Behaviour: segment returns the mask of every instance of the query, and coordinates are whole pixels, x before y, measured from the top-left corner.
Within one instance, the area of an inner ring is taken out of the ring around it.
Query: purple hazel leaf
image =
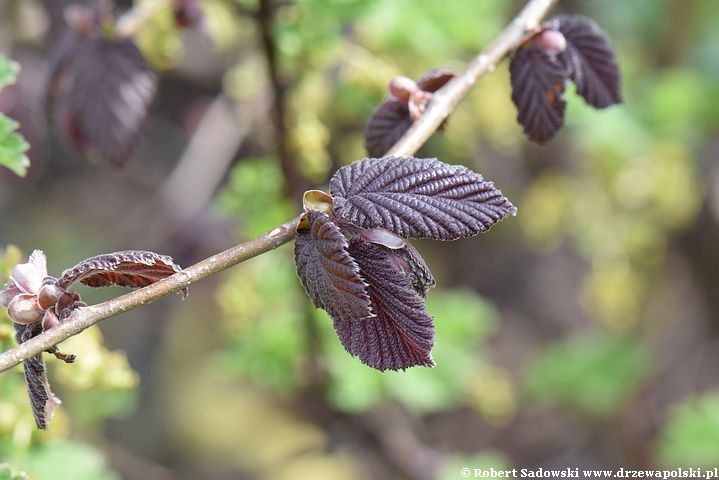
[[[67,32],[76,38],[74,42],[61,42],[64,51],[59,53],[59,59],[52,73],[50,83],[50,104],[55,129],[80,151],[90,157],[99,157],[116,166],[122,166],[134,150],[148,114],[149,106],[155,94],[157,79],[132,39],[110,39],[96,35],[85,37],[73,32]]]
[[[366,127],[365,132],[365,146],[368,152],[371,156],[380,157],[384,155],[404,134],[412,125],[409,108],[407,103],[396,100],[386,100],[375,110]]]
[[[382,371],[388,369],[395,370],[418,366],[435,366],[430,353],[434,343],[434,331],[433,319],[426,311],[423,300],[412,287],[409,277],[391,260],[396,252],[379,245],[365,242],[356,238],[350,241],[349,252],[359,265],[361,274],[367,281],[369,294],[376,317],[358,322],[345,322],[335,319],[333,325],[342,344],[349,353],[359,357],[365,364]]]
[[[516,209],[491,182],[485,181],[481,175],[462,166],[445,164],[435,159],[420,159],[409,157],[388,157],[380,159],[364,159],[339,169],[331,179],[330,186],[334,200],[334,215],[340,220],[362,228],[383,228],[403,238],[429,238],[439,240],[453,240],[478,234],[487,230],[497,222],[507,216],[516,214]]]
[[[73,267],[65,270],[58,280],[57,285],[65,290],[72,284],[78,281],[90,287],[102,287],[115,285],[132,288],[141,288],[182,271],[181,267],[175,263],[171,257],[147,251],[136,251],[130,250],[95,256],[85,260]],[[189,289],[185,288],[180,291],[183,298],[187,298]]]
[[[348,243],[344,236],[328,215],[318,211],[310,211],[306,216],[308,220],[307,228],[300,230],[296,238],[295,249],[295,258],[297,273],[308,295],[316,307],[326,310],[335,321],[344,322],[351,322],[363,321],[372,316],[366,281],[360,276],[359,268],[348,252]]]
[[[28,393],[37,428],[42,429],[46,429],[51,419],[56,408],[61,402],[52,392],[47,378],[45,365],[40,354],[39,354],[24,361],[23,363]],[[14,323],[16,334],[17,343],[21,344],[38,335],[42,330],[42,326],[39,322],[31,325],[22,325]]]
[[[421,90],[432,93],[436,92],[456,76],[456,72],[449,68],[442,67],[431,70],[417,80],[417,85]]]
[[[577,86],[577,93],[583,97],[588,104],[600,109],[622,102],[620,82],[621,76],[616,57],[606,35],[598,25],[591,19],[580,16],[561,16],[551,20],[567,40],[567,48],[562,57],[569,67],[570,77]]]
[[[543,32],[540,32],[522,45],[514,52],[510,64],[510,72],[512,91],[512,99],[518,111],[517,121],[524,127],[524,131],[531,141],[541,144],[545,143],[562,127],[566,106],[564,95],[566,81],[569,74],[568,69],[557,56],[539,46],[544,43]]]

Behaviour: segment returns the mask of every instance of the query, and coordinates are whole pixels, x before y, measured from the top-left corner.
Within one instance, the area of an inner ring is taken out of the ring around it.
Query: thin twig
[[[480,77],[492,71],[505,56],[519,45],[526,32],[536,27],[557,0],[531,0],[525,7],[488,47],[476,57],[472,61],[463,73],[459,75],[433,95],[432,102],[425,112],[393,147],[385,155],[406,156],[414,154],[429,138],[439,127],[459,103],[468,93]]]
[[[248,241],[206,259],[172,276],[146,287],[93,306],[78,309],[59,325],[42,333],[28,341],[0,354],[0,373],[21,362],[40,353],[102,320],[145,304],[251,258],[274,249],[294,238],[299,216],[257,238]],[[489,47],[474,59],[465,71],[436,94],[432,104],[421,118],[393,148],[389,153],[396,155],[412,155],[420,148],[481,76],[491,71],[502,58],[518,45],[526,31],[536,26],[556,0],[530,0],[526,6]]]

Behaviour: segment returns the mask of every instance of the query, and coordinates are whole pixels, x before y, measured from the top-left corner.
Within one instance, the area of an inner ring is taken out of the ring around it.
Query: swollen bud
[[[37,301],[39,306],[44,310],[49,309],[55,305],[59,299],[65,292],[64,290],[55,284],[51,283],[43,285],[40,289],[37,296]]]
[[[19,294],[10,302],[7,308],[8,314],[12,321],[18,324],[27,325],[40,322],[42,320],[44,313],[37,302],[37,296],[30,294]]]
[[[408,102],[411,96],[418,88],[417,83],[405,76],[396,76],[389,82],[389,93],[398,100],[404,103]]]
[[[556,30],[550,29],[546,29],[539,33],[535,39],[536,45],[550,55],[555,56],[565,51],[567,46],[566,40],[563,34]]]

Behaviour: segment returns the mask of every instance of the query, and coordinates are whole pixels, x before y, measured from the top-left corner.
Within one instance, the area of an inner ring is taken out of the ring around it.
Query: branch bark
[[[78,309],[61,324],[7,351],[0,354],[0,373],[31,357],[40,353],[102,320],[141,306],[169,293],[177,291],[198,281],[256,256],[274,249],[294,239],[295,231],[299,221],[299,216],[260,236],[203,260],[179,273],[148,286],[99,304]],[[496,40],[474,59],[464,72],[435,94],[432,103],[424,114],[387,154],[411,156],[423,145],[478,80],[482,76],[492,71],[498,62],[519,44],[527,31],[537,26],[543,17],[557,0],[530,0],[525,7],[499,35]]]

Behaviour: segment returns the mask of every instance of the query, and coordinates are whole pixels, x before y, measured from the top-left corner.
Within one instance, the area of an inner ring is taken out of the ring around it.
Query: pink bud
[[[55,284],[52,283],[48,284],[44,284],[40,289],[38,293],[38,304],[44,311],[54,306],[65,291],[61,288]]]
[[[389,82],[389,93],[398,100],[402,102],[408,102],[410,97],[418,88],[416,83],[408,77],[400,76],[396,76]]]
[[[38,304],[36,295],[28,294],[19,294],[8,304],[8,315],[13,322],[20,324],[27,325],[39,322],[42,320],[44,313]]]
[[[566,40],[562,33],[556,30],[550,29],[544,29],[536,38],[536,45],[551,55],[557,55],[565,51],[567,46]]]
[[[47,330],[54,327],[59,324],[59,320],[57,316],[53,310],[47,310],[44,315],[42,322],[43,330]]]

